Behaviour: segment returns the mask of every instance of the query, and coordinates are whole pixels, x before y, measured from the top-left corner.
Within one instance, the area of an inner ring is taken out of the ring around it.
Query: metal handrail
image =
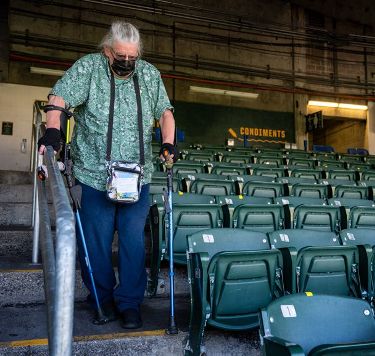
[[[42,255],[45,286],[45,295],[47,307],[48,325],[49,353],[54,356],[72,355],[74,297],[75,279],[76,244],[75,231],[75,219],[64,183],[56,161],[53,148],[48,146],[45,152],[44,157],[47,168],[48,176],[47,181],[42,181],[38,180],[38,194],[40,226],[40,244]],[[47,197],[47,182],[49,183],[52,196],[56,222],[56,244],[55,249],[51,231],[51,225]]]

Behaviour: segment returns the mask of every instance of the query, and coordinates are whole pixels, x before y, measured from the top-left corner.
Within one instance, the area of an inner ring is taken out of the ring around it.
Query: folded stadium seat
[[[353,206],[350,210],[348,221],[348,228],[371,228],[375,229],[375,207],[357,206]]]
[[[317,184],[295,183],[297,184],[293,184],[290,193],[291,196],[311,198],[326,199],[332,197],[332,190],[330,185],[318,184]]]
[[[153,172],[152,177],[150,184],[149,193],[151,195],[158,194],[162,194],[164,190],[167,190],[167,173],[165,172]],[[177,192],[182,189],[182,183],[180,178],[178,175],[174,175],[173,178],[173,192]]]
[[[292,223],[294,219],[294,213],[295,207],[299,206],[300,205],[327,205],[327,203],[326,199],[313,198],[307,197],[287,196],[283,196],[281,197],[277,197],[273,199],[275,204],[283,205],[287,205],[289,209],[289,221],[290,221],[289,225],[292,226]]]
[[[318,182],[314,179],[307,178],[289,177],[280,177],[275,179],[276,183],[277,182],[288,184],[289,191],[291,191],[293,185],[298,183],[309,184],[315,184]]]
[[[372,165],[367,163],[358,163],[352,162],[354,163],[348,163],[347,166],[348,169],[355,170],[359,172],[364,172],[372,169]]]
[[[346,227],[344,219],[346,215],[342,213],[343,208],[339,207],[331,206],[304,205],[300,205],[294,208],[293,224],[293,228],[300,229],[304,229],[324,231],[330,231],[337,232]]]
[[[262,355],[266,356],[307,355],[311,356],[326,355],[355,355],[359,356],[374,355],[375,344],[374,340],[375,330],[375,319],[370,305],[367,301],[356,298],[342,296],[322,295],[314,295],[310,293],[301,293],[284,296],[275,300],[261,310],[260,315],[261,326],[260,330],[262,349]]]
[[[340,238],[343,245],[357,246],[359,249],[359,259],[360,257],[359,265],[360,279],[362,287],[362,297],[372,301],[375,295],[375,271],[374,267],[375,249],[375,229],[345,229],[340,232]]]
[[[335,187],[335,191],[334,196],[338,198],[364,199],[371,200],[373,200],[373,188],[371,187],[362,186],[344,185],[339,185]]]
[[[238,195],[242,194],[244,184],[245,184],[250,181],[263,182],[274,182],[274,178],[267,176],[261,176],[243,175],[241,176],[233,176],[234,181],[235,179],[236,194]]]
[[[252,163],[259,164],[266,166],[275,167],[283,166],[285,163],[285,161],[283,157],[281,156],[273,156],[275,155],[270,156],[260,153],[261,154],[253,155],[252,158]]]
[[[286,169],[282,168],[277,168],[275,165],[275,168],[271,168],[271,166],[255,167],[252,166],[247,168],[251,170],[250,171],[252,175],[263,176],[267,176],[275,179],[276,178],[288,176],[288,172]]]
[[[286,153],[286,158],[290,159],[291,158],[304,159],[308,159],[312,157],[311,153],[303,150],[295,150],[291,149],[293,150],[288,150]]]
[[[286,290],[292,293],[309,291],[314,293],[327,294],[361,296],[361,288],[359,283],[358,264],[358,252],[356,246],[342,246],[339,239],[335,233],[330,231],[321,231],[297,229],[288,229],[286,230],[280,230],[268,233],[270,244],[272,248],[279,249],[283,255],[283,261],[284,281]]]
[[[338,157],[339,160],[349,163],[354,163],[354,162],[358,163],[362,163],[364,162],[364,158],[363,155],[355,154],[339,154]]]
[[[212,326],[227,330],[243,330],[259,327],[259,309],[266,306],[274,299],[283,295],[281,263],[281,253],[277,250],[270,250],[267,235],[259,232],[231,229],[210,229],[188,236],[188,269],[191,297],[191,306],[189,335],[185,349],[185,355],[200,355],[205,352],[202,341],[206,323]]]
[[[166,196],[161,194],[152,195],[152,201],[149,212],[151,233],[151,254],[150,273],[148,285],[148,294],[153,295],[156,293],[160,263],[163,258],[166,251],[167,242],[165,238],[165,202]],[[201,208],[204,209],[208,206],[213,206],[213,210],[215,213],[218,209],[218,216],[215,215],[219,221],[215,223],[221,224],[222,214],[221,208],[217,205],[213,196],[179,192],[179,193],[172,193],[173,209],[175,212],[176,206],[180,205],[193,207],[198,206],[197,211],[199,212]],[[209,212],[208,214],[212,211],[207,208]]]
[[[242,194],[251,196],[264,197],[273,198],[278,196],[282,196],[289,195],[288,186],[289,185],[281,183],[273,182],[248,181],[243,186]]]
[[[183,160],[178,160],[173,166],[173,173],[176,174],[185,174],[187,173],[192,174],[201,173],[205,173],[205,164],[200,162]]]
[[[227,152],[222,155],[221,162],[231,163],[242,164],[247,164],[251,163],[251,157],[249,154],[243,153],[231,152]]]
[[[361,182],[373,182],[371,183],[375,184],[375,170],[368,170],[361,173]]]
[[[330,160],[317,160],[318,166],[323,168],[325,171],[329,170],[342,169],[346,169],[346,163],[342,161]]]
[[[226,175],[245,175],[246,173],[246,167],[241,165],[241,164],[232,163],[220,162],[213,162],[207,164],[208,169],[209,173],[213,174]]]
[[[266,204],[242,204],[235,207],[233,211],[232,223],[232,227],[235,228],[264,232],[268,232],[291,227],[290,226],[290,215],[288,205]]]
[[[256,205],[273,204],[273,198],[255,197],[240,195],[218,195],[220,196],[215,196],[215,200],[217,204],[221,205],[223,210],[223,227],[233,227],[233,212],[236,207],[243,204],[251,204]]]
[[[195,161],[200,162],[210,162],[215,161],[215,156],[212,152],[198,151],[188,151],[190,152],[186,154],[185,160]]]
[[[364,158],[366,163],[373,164],[375,164],[375,155],[369,155]]]
[[[331,179],[337,179],[344,180],[355,181],[359,180],[359,174],[357,171],[353,170],[337,169],[333,169],[335,170],[329,170],[325,171],[326,177],[324,178]]]
[[[291,158],[287,158],[286,162],[288,166],[292,166],[297,168],[311,168],[315,167],[316,163],[316,160],[312,158],[303,158],[289,157]]]
[[[228,195],[235,194],[235,184],[233,180],[211,179],[207,179],[197,178],[191,182],[190,188],[190,192],[199,194],[216,195]]]
[[[322,171],[319,169],[304,169],[300,168],[288,167],[289,171],[290,169],[290,174],[288,174],[292,177],[303,178],[313,179],[317,180],[322,178]]]
[[[328,199],[328,205],[338,207],[341,209],[342,228],[347,228],[350,224],[349,218],[350,216],[350,212],[353,207],[375,207],[375,205],[374,201],[370,200],[363,199],[341,198],[333,197],[335,198]]]
[[[197,179],[212,180],[234,180],[230,177],[223,175],[214,174],[206,173],[197,173],[193,174],[179,174],[180,179],[181,183],[182,191],[186,192],[190,192],[190,187],[192,182]]]

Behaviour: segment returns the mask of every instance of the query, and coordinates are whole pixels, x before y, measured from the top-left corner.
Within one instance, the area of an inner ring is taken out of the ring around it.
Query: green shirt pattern
[[[74,107],[75,126],[73,131],[71,151],[74,164],[73,169],[74,176],[81,182],[101,191],[105,190],[107,174],[105,163],[110,99],[110,81],[111,73],[107,58],[101,53],[87,55],[76,61],[73,65],[55,85],[49,94],[62,97],[68,107]],[[131,76],[125,80],[115,79],[115,96],[111,159],[128,161],[139,162],[139,137],[137,115],[137,106],[133,78]],[[159,120],[166,109],[174,110],[171,105],[159,72],[154,66],[143,60],[137,60],[135,71],[138,76],[142,106],[145,153],[144,184],[150,183],[153,169],[151,145],[153,123],[155,119]]]

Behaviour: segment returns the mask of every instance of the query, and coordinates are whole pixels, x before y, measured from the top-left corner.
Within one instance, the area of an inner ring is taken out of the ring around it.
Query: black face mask
[[[130,74],[134,71],[135,67],[135,60],[119,60],[115,58],[114,57],[111,67],[114,73],[120,77],[122,77],[126,76]]]

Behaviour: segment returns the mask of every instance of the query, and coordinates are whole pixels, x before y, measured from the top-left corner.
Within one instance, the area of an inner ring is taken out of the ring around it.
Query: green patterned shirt
[[[111,74],[107,58],[101,53],[85,55],[75,63],[54,86],[50,94],[62,97],[68,107],[74,107],[75,126],[72,137],[72,156],[74,164],[73,169],[74,176],[81,182],[99,190],[105,191],[107,174],[105,164],[110,95],[110,80]],[[136,98],[132,76],[124,80],[115,79],[115,99],[113,123],[112,151],[111,156],[112,160],[121,160],[139,162],[139,139]],[[137,60],[135,72],[138,76],[141,95],[145,152],[144,185],[150,182],[153,169],[151,145],[153,123],[155,119],[159,120],[166,109],[173,109],[169,100],[159,72],[154,66],[143,60]]]

